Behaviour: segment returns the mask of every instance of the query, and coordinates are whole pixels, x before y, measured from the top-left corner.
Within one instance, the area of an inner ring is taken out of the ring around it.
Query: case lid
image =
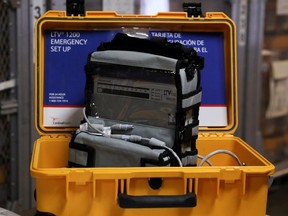
[[[35,28],[35,105],[35,125],[40,135],[70,133],[76,129],[83,117],[82,112],[84,105],[85,72],[84,67],[89,53],[96,50],[100,43],[110,41],[118,32],[122,32],[140,37],[165,37],[172,42],[179,42],[188,47],[194,47],[198,54],[204,57],[205,64],[201,74],[203,92],[199,118],[200,122],[200,132],[233,134],[237,128],[238,122],[237,79],[236,32],[235,23],[223,13],[215,12],[207,12],[204,17],[188,17],[186,12],[170,12],[160,13],[154,16],[132,15],[119,15],[113,12],[93,11],[87,11],[84,16],[67,16],[65,11],[49,11],[37,21]]]

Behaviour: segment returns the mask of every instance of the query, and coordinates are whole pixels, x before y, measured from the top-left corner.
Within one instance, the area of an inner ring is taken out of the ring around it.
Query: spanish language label
[[[168,42],[177,43],[177,42],[185,46],[193,47],[197,53],[208,53],[208,49],[205,43],[205,40],[200,38],[198,39],[187,38],[186,36],[179,32],[153,32],[151,33],[152,37],[162,37],[167,38],[167,40]]]
[[[188,48],[192,48],[196,51],[198,55],[204,57],[204,67],[201,73],[201,80],[203,92],[202,99],[202,104],[209,105],[226,106],[226,97],[224,65],[224,34],[221,32],[182,32],[160,31],[151,31],[149,36],[156,38],[166,38],[168,42],[175,43],[179,43]]]

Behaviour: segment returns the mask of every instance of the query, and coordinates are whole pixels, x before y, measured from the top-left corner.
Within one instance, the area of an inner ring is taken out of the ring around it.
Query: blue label
[[[72,106],[79,107],[84,105],[84,98],[85,79],[86,79],[84,67],[87,61],[88,54],[93,51],[95,51],[101,42],[107,42],[113,39],[115,35],[118,31],[49,31],[45,31],[45,63],[44,68],[45,72],[44,79],[44,106],[66,106],[70,107]]]
[[[101,42],[107,42],[113,39],[118,31],[58,31],[51,30],[45,31],[44,76],[44,106],[51,106],[56,107],[60,106],[69,107],[79,107],[84,106],[84,98],[85,79],[86,79],[84,67],[89,53],[95,51]],[[166,37],[171,42],[179,42],[188,47],[192,47],[197,51],[198,55],[203,56],[205,60],[204,68],[201,73],[203,90],[202,105],[213,106],[226,106],[226,101],[224,63],[224,37],[222,33],[167,32],[151,31],[149,36],[158,37]]]

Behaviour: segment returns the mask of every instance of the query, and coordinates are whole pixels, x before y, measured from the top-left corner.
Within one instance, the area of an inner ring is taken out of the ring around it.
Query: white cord
[[[182,167],[183,165],[178,155],[170,148],[166,146],[165,142],[163,142],[157,139],[153,138],[150,138],[152,139],[142,137],[135,135],[117,135],[119,134],[112,135],[108,135],[102,131],[98,128],[97,128],[93,126],[95,125],[91,124],[86,115],[86,109],[84,106],[83,110],[83,114],[84,118],[89,126],[97,132],[104,136],[109,137],[115,138],[117,139],[121,139],[133,142],[139,142],[142,140],[150,141],[149,142],[149,144],[162,147],[170,151],[174,156],[177,160],[180,166]],[[126,131],[127,129],[129,130],[133,128],[133,126],[132,125],[128,125],[128,128],[124,128]],[[119,127],[118,124],[117,127]]]
[[[182,162],[179,157],[175,152],[175,151],[167,146],[161,146],[163,147],[171,152],[177,160],[179,164],[180,168],[181,167],[183,166]]]
[[[125,140],[134,139],[136,138],[141,140],[141,139],[149,141],[150,144],[156,146],[160,146],[166,149],[172,153],[177,160],[181,168],[183,165],[180,158],[179,157],[176,153],[163,142],[154,138],[150,138],[152,139],[142,137],[135,135],[131,135],[129,136],[125,135],[121,135],[122,138],[118,137],[117,138],[120,139],[124,139],[125,136]],[[209,164],[209,166],[213,166],[211,162],[208,159],[214,155],[222,153],[227,154],[231,156],[238,162],[239,166],[242,166],[242,164],[238,157],[233,152],[223,149],[218,149],[220,150],[216,150],[210,153],[204,157],[201,155],[197,155],[197,157],[202,159],[199,164],[198,166],[203,166],[203,165],[205,162]],[[86,115],[86,109],[84,106],[83,110],[83,114],[84,118],[89,126],[96,131],[102,135],[106,137],[111,137],[110,135],[107,134],[102,131],[98,128],[94,127],[94,126],[89,120]],[[129,125],[129,129],[134,127]],[[116,135],[112,136],[114,139],[118,135],[114,136]]]
[[[231,156],[236,160],[240,167],[241,165],[242,167],[242,164],[238,157],[232,152],[227,150],[221,149],[220,150],[216,150],[210,153],[203,158],[199,164],[199,166],[201,166],[211,157],[217,154],[218,154],[222,153],[227,154]]]
[[[166,147],[166,143],[162,141],[152,137],[151,139],[147,138],[143,138],[143,139],[148,141],[150,145],[163,147],[164,148],[171,152],[178,162],[180,167],[184,166],[183,165],[181,160],[174,150],[167,146]]]
[[[210,160],[207,159],[205,162],[210,166],[214,166],[213,165]],[[204,159],[204,156],[198,154],[197,157],[201,159]]]
[[[83,114],[84,118],[89,126],[97,132],[104,136],[107,136],[105,133],[98,128],[97,128],[93,126],[95,125],[91,124],[86,115],[86,109],[84,106],[83,110]]]

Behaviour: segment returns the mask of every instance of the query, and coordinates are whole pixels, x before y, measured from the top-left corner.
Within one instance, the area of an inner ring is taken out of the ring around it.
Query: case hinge
[[[82,16],[85,16],[85,1],[83,0],[66,0],[66,12],[67,16],[80,16],[78,15]]]
[[[194,3],[188,2],[190,3],[183,3],[183,11],[188,13],[188,17],[192,17],[192,16],[196,17],[201,16],[201,17],[203,16],[201,7],[201,3]]]

